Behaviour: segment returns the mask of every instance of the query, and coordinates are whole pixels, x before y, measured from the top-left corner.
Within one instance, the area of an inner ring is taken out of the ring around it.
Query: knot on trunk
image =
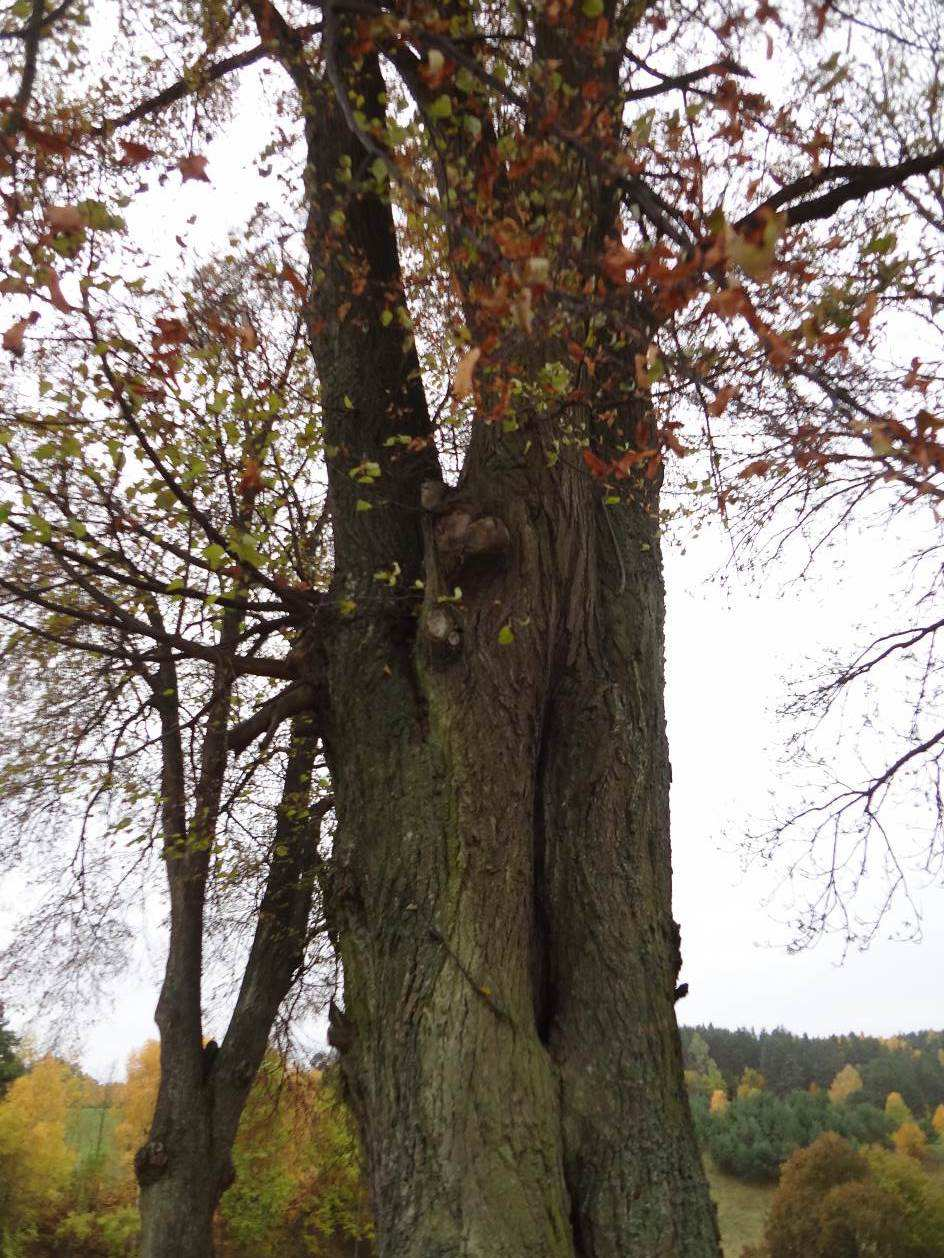
[[[449,656],[458,652],[462,643],[461,618],[454,607],[445,605],[435,605],[424,614],[422,625],[423,631],[431,646],[438,654]]]
[[[140,1187],[144,1188],[156,1182],[166,1171],[169,1159],[165,1144],[160,1140],[151,1140],[141,1147],[135,1155],[134,1162],[135,1174]]]
[[[511,539],[508,528],[500,518],[487,514],[459,491],[454,491],[439,482],[425,482],[421,489],[421,503],[433,518],[432,527],[432,538],[441,577],[447,583],[454,579],[459,572],[476,562],[477,566],[487,567],[506,554],[510,547]]]
[[[354,1042],[354,1028],[351,1021],[336,1003],[332,1000],[329,1007],[329,1019],[327,1035],[328,1044],[340,1053],[350,1050]]]
[[[486,567],[503,556],[510,547],[510,536],[508,528],[500,518],[489,515],[474,516],[468,508],[460,507],[448,510],[436,520],[433,531],[435,545],[442,574],[447,583],[471,566]]]

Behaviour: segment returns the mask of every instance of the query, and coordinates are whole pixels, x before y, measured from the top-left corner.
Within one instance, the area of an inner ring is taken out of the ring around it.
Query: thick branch
[[[265,45],[261,43],[249,49],[222,59],[205,67],[198,67],[190,73],[164,89],[154,97],[140,103],[132,109],[115,118],[107,120],[94,130],[95,135],[109,134],[134,122],[157,113],[209,84],[217,81],[236,70],[248,67],[270,53]]]
[[[38,63],[38,52],[44,24],[45,0],[33,0],[30,19],[23,30],[24,48],[24,61],[18,90],[11,110],[4,124],[4,131],[12,136],[22,125],[24,112],[32,94]]]
[[[763,208],[778,209],[783,206],[790,206],[786,211],[788,221],[791,226],[828,218],[849,202],[863,199],[875,192],[896,187],[909,178],[944,168],[944,146],[925,155],[908,159],[890,166],[872,165],[846,165],[830,168],[803,177],[784,187],[739,221],[738,227],[744,226]],[[809,201],[796,205],[789,204],[835,178],[843,181],[839,186]]]
[[[269,739],[280,724],[286,720],[312,710],[316,703],[316,692],[313,686],[304,682],[292,684],[268,701],[251,717],[241,722],[229,731],[228,742],[229,750],[238,755],[248,748],[253,741],[264,735]]]

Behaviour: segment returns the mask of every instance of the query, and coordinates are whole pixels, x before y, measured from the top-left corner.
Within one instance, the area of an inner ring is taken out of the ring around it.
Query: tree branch
[[[237,756],[249,747],[251,743],[265,734],[267,743],[279,725],[287,719],[298,716],[312,709],[317,701],[315,686],[305,682],[299,682],[289,686],[270,699],[251,717],[241,722],[229,731],[228,748]]]

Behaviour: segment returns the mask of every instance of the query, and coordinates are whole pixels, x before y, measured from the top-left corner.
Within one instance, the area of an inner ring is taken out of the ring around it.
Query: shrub
[[[810,1147],[796,1151],[784,1166],[779,1187],[769,1214],[763,1249],[753,1251],[752,1258],[944,1258],[944,1192],[913,1159],[875,1147],[861,1154],[836,1133],[823,1133]]]

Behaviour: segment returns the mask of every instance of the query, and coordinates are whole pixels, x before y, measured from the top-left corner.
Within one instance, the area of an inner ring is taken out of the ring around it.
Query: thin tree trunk
[[[318,863],[317,849],[320,824],[332,801],[324,800],[311,810],[308,804],[317,733],[310,716],[294,720],[266,887],[246,968],[229,1028],[221,1046],[203,1043],[199,1007],[202,928],[202,883],[176,870],[171,882],[172,926],[170,957],[157,1015],[162,1034],[162,1068],[157,1102],[149,1139],[136,1155],[135,1168],[140,1187],[141,1258],[208,1258],[213,1252],[213,1217],[222,1194],[233,1181],[232,1150],[245,1102],[265,1053],[274,1018],[303,960]],[[198,995],[195,1013],[184,999],[195,981]]]

